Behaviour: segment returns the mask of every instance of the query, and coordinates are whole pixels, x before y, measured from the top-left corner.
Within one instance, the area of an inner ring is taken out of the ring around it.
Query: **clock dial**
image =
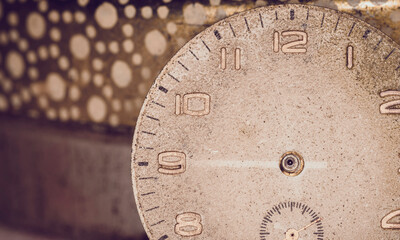
[[[146,98],[135,130],[132,159],[133,182],[136,200],[149,239],[382,239],[398,239],[400,235],[399,226],[400,143],[399,124],[400,92],[398,88],[400,77],[400,49],[392,40],[371,26],[346,14],[323,8],[299,5],[285,5],[254,9],[228,18],[208,28],[189,42],[172,58],[159,75]],[[282,208],[269,219],[264,228],[259,228],[270,210]],[[293,202],[299,204],[292,209],[288,204]]]

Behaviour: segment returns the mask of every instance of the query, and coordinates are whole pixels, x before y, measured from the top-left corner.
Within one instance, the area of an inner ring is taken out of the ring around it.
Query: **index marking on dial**
[[[217,39],[217,40],[221,40],[222,38],[218,30],[214,30],[214,34]]]
[[[356,22],[354,22],[348,34],[349,38],[350,36],[351,35],[356,24]]]
[[[180,80],[176,78],[176,77],[169,73],[168,72],[168,76],[169,76],[173,79],[178,82],[180,82]]]
[[[308,7],[307,11],[306,20],[310,19],[309,18],[309,11],[310,9]]]
[[[155,136],[157,134],[147,131],[143,131],[141,132],[149,135]]]
[[[392,55],[395,50],[396,49],[392,49],[390,53],[383,59],[386,60]]]
[[[337,30],[337,28],[341,17],[339,14],[338,19],[335,26],[334,31],[335,33]]]
[[[150,147],[138,146],[138,148],[148,150],[154,150],[154,148]]]
[[[146,210],[144,211],[147,212],[155,210],[159,208],[159,206],[154,207]]]
[[[276,10],[275,13],[275,20],[278,20],[278,14]]]
[[[138,166],[148,166],[148,162],[138,162]]]
[[[263,28],[264,28],[263,20],[262,17],[261,13],[259,13],[259,17],[262,29]]]
[[[236,34],[230,22],[229,24],[230,28],[232,33],[235,38],[236,36]]]
[[[324,22],[325,18],[325,13],[323,13],[323,14],[320,27],[323,27]]]
[[[158,89],[163,92],[165,93],[169,92],[168,91],[165,87],[161,86],[160,85]]]
[[[194,54],[195,53],[191,50],[188,51],[197,59],[195,60],[199,60],[199,58]]]
[[[381,38],[375,46],[374,49],[375,50],[379,47],[383,40],[383,38]]]
[[[367,39],[369,35],[371,32],[372,31],[368,29],[364,32],[363,37],[365,39]]]
[[[152,227],[160,224],[164,222],[165,222],[165,220],[161,220],[155,223],[150,225]]]
[[[161,121],[159,119],[148,115],[146,115],[146,117],[152,120],[159,121]]]
[[[153,101],[152,102],[152,103],[163,108],[165,108],[165,106],[157,102]]]
[[[203,44],[210,53],[211,51],[207,44],[202,40],[201,40]]]
[[[156,180],[159,178],[157,177],[140,177],[137,179],[142,180]]]
[[[295,12],[292,8],[290,11],[290,20],[294,20],[295,18]]]
[[[250,32],[251,32],[248,22],[246,17],[244,17],[245,24],[247,28],[247,31]]]
[[[186,71],[190,71],[189,70],[182,62],[178,61],[178,62]]]
[[[164,235],[157,240],[163,240],[168,239],[168,235]]]
[[[151,195],[156,193],[154,192],[147,192],[149,193],[144,193],[140,195],[142,196],[146,196]]]

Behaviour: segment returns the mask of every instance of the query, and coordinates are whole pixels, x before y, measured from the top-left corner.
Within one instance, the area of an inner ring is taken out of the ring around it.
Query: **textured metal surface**
[[[138,113],[147,92],[157,74],[176,51],[190,39],[206,27],[221,19],[241,11],[264,5],[287,3],[299,3],[299,1],[225,1],[216,0],[204,1],[134,1],[122,0],[109,2],[84,0],[70,1],[50,1],[2,0],[0,6],[0,112],[44,120],[98,124],[114,127],[129,126],[135,125]],[[359,1],[355,0],[343,1],[300,1],[305,4],[324,6],[350,13],[374,25],[390,36],[396,41],[400,42],[400,4],[398,0],[384,1]]]
[[[398,158],[400,137],[398,132],[400,61],[400,46],[387,36],[359,19],[330,9],[299,5],[288,5],[255,9],[241,13],[211,26],[194,38],[177,53],[161,72],[146,98],[135,130],[132,159],[133,177],[136,201],[146,230],[151,239],[182,239],[191,235],[195,239],[276,239],[280,240],[315,239],[398,239],[400,197],[398,193],[400,180]],[[304,159],[304,171],[292,176],[282,173],[278,163],[284,153],[295,152]],[[302,231],[311,221],[315,224]],[[393,225],[386,224],[386,215]]]

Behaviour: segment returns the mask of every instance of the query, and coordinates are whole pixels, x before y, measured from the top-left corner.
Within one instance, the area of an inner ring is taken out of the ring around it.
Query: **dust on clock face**
[[[285,5],[255,9],[230,17],[208,28],[185,45],[164,68],[147,96],[135,131],[132,158],[133,179],[136,201],[147,233],[151,239],[275,239],[277,235],[282,239],[398,239],[400,232],[399,155],[400,151],[399,116],[400,92],[398,88],[400,77],[400,47],[382,33],[365,23],[342,13],[322,8],[298,5]],[[295,201],[309,207],[319,218],[311,217],[300,207],[291,215],[287,208],[276,218],[277,224],[268,223],[262,236],[260,226],[267,213],[277,205]],[[318,231],[318,224],[323,224],[323,233],[313,234],[308,231]]]

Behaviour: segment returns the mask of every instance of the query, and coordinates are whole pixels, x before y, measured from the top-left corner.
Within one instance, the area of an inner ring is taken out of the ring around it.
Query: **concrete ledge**
[[[35,231],[55,234],[75,239],[144,239],[144,232],[134,204],[133,192],[131,187],[130,156],[132,136],[132,131],[125,134],[104,134],[88,131],[82,128],[70,127],[63,125],[42,124],[28,120],[0,116],[0,222],[15,227],[29,229]]]

